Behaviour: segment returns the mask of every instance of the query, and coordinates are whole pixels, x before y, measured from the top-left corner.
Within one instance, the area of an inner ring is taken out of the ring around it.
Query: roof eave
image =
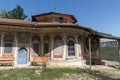
[[[43,24],[32,23],[30,24],[31,23],[27,24],[22,23],[24,24],[18,23],[14,23],[4,22],[0,22],[0,25],[5,25],[14,26],[27,27],[34,27],[41,28],[45,27],[43,28],[52,27],[57,27],[55,26],[64,27],[70,27],[75,28],[82,29],[86,31],[91,33],[93,35],[97,36],[101,38],[105,38],[110,39],[120,40],[120,37],[117,37],[110,34],[99,32],[96,31],[90,28],[83,26],[81,26],[77,24],[64,24],[60,23],[56,24],[52,23],[54,24]]]
[[[120,40],[120,37],[117,37],[110,34],[99,32],[92,30],[91,31],[92,34],[97,36],[101,38],[105,38],[110,39]]]

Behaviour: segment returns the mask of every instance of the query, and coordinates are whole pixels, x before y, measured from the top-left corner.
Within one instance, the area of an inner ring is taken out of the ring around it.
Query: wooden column
[[[42,55],[41,56],[45,55],[44,54],[44,50],[43,52],[44,48],[43,42],[44,44],[43,39],[44,35],[42,35],[40,36],[41,42],[41,51]]]
[[[29,59],[30,63],[32,59],[32,48],[31,50],[32,46],[32,34],[30,34],[29,37]]]
[[[1,48],[1,52],[0,56],[2,56],[3,50],[2,51],[3,47],[3,33],[1,33],[1,45],[0,50]]]
[[[19,63],[17,63],[18,61],[18,53],[17,55],[18,51],[18,45],[17,34],[15,34],[15,41],[14,39],[15,46],[14,44],[15,48],[14,54],[15,52],[14,57],[14,63],[15,65]]]
[[[91,68],[92,63],[91,56],[91,37],[89,35],[89,60],[90,70]]]
[[[66,41],[67,43],[66,38],[66,34],[63,34],[63,57],[64,61],[66,59],[66,55],[67,53],[66,54],[67,47],[67,45]]]
[[[76,33],[75,40],[76,40],[75,47],[75,55],[77,58],[78,59],[79,58],[79,54],[78,45],[79,47],[78,39],[78,35]]]
[[[53,57],[53,54],[54,56],[53,51],[53,47],[54,43],[53,34],[51,34],[50,37],[50,44],[51,48],[50,51],[51,49],[50,54],[50,58],[52,61]]]
[[[119,61],[119,66],[120,64],[120,40],[116,40],[118,41],[118,49]]]

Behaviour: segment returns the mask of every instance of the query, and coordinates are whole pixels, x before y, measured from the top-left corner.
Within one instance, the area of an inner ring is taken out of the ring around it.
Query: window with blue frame
[[[74,43],[71,39],[69,42],[68,40],[68,56],[75,56],[75,52]]]

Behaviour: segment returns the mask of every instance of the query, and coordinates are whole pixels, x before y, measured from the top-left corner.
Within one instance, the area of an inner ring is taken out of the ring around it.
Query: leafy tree
[[[24,12],[23,8],[20,7],[22,6],[17,5],[16,8],[13,9],[13,10],[6,12],[8,11],[3,11],[0,16],[0,17],[14,19],[18,19],[23,20],[28,17],[27,16],[27,15],[24,14]]]
[[[6,18],[8,14],[9,13],[5,10],[1,10],[3,11],[0,13],[0,18]]]

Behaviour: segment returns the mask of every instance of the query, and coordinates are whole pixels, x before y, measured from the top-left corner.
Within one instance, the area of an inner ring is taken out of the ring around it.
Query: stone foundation
[[[58,60],[52,60],[47,63],[47,68],[79,68],[83,66],[83,62],[82,61],[77,59],[78,60],[74,59],[76,60],[68,60],[64,61],[62,60],[56,61]]]

